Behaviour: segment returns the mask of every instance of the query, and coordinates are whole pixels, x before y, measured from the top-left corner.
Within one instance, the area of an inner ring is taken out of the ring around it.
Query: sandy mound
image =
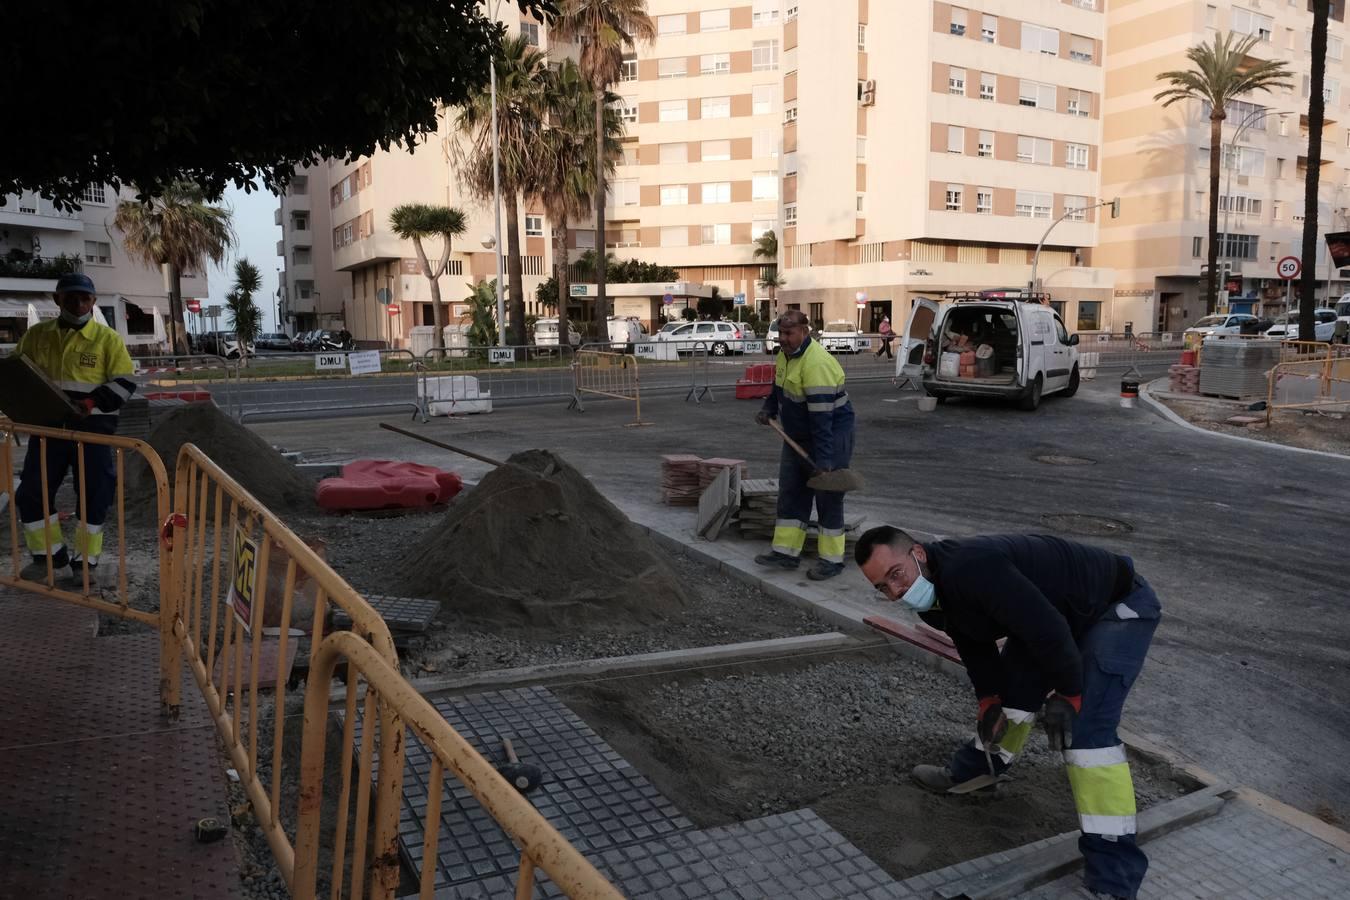
[[[691,599],[650,538],[592,486],[576,469],[550,451],[532,450],[513,455],[506,465],[491,472],[473,489],[460,497],[447,513],[398,563],[399,577],[389,593],[440,599],[447,614],[486,624],[562,629],[602,620],[608,628],[635,627],[661,619],[683,608]]]
[[[212,403],[189,403],[169,413],[151,431],[148,441],[160,455],[172,486],[179,450],[184,443],[194,444],[271,511],[279,515],[294,512],[314,512],[314,482],[300,472],[259,436],[233,420]],[[154,483],[148,467],[137,456],[127,463],[128,505],[132,512],[144,516],[153,513]]]

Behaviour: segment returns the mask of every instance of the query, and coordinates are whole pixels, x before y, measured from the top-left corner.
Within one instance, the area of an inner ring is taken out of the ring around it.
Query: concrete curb
[[[460,676],[412,678],[408,680],[419,693],[426,694],[549,681],[570,677],[589,677],[624,672],[667,669],[694,664],[730,663],[858,645],[856,638],[837,632],[824,633],[677,650],[553,663],[471,673]]]
[[[1211,430],[1193,424],[1187,421],[1151,395],[1152,385],[1165,379],[1160,378],[1141,386],[1140,397],[1153,411],[1172,423],[1186,429],[1211,437],[1272,449],[1350,461],[1350,455],[1290,446]]]

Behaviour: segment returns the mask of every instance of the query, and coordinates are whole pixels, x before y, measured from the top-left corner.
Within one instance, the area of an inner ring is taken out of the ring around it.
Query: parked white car
[[[951,396],[999,397],[1017,401],[1023,410],[1036,410],[1045,394],[1055,393],[1073,397],[1079,386],[1078,334],[1070,335],[1055,310],[1037,299],[994,298],[977,295],[940,304],[927,298],[917,299],[906,324],[897,357],[897,376],[921,380],[926,391],[940,402]],[[966,348],[974,354],[982,344],[991,347],[992,353],[976,362],[976,372],[962,371],[961,354]],[[959,351],[951,346],[962,334],[968,339]]]
[[[844,353],[855,354],[870,348],[870,340],[862,335],[853,323],[843,320],[838,320],[826,324],[818,339],[822,346],[831,353]]]
[[[675,342],[677,346],[677,353],[690,353],[705,349],[710,355],[719,356],[743,353],[745,344],[744,333],[736,323],[719,321],[715,322],[701,321],[686,323],[668,331],[664,327],[655,337],[657,342]]]
[[[1249,328],[1254,327],[1259,320],[1254,316],[1246,314],[1216,314],[1203,317],[1185,330],[1183,334],[1183,340],[1187,340],[1186,336],[1195,336],[1188,339],[1194,342],[1202,341],[1204,337],[1219,334],[1241,334],[1245,323]]]
[[[1337,313],[1335,309],[1328,307],[1314,309],[1314,341],[1330,342],[1335,332]],[[1277,338],[1283,340],[1299,340],[1299,315],[1296,311],[1277,317],[1273,326],[1264,333],[1266,337]]]

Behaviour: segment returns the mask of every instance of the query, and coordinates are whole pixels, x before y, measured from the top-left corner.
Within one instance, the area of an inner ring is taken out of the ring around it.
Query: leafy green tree
[[[470,345],[474,347],[488,347],[495,346],[497,342],[497,328],[495,319],[496,297],[496,279],[466,285],[470,292],[464,299],[470,310],[461,317],[461,323],[469,326],[468,337]]]
[[[518,198],[532,186],[547,108],[547,85],[548,59],[522,35],[504,40],[496,60],[499,181],[504,208],[507,253],[509,343],[518,347],[525,343],[525,301],[521,252]],[[457,118],[457,127],[468,140],[456,146],[455,157],[465,184],[477,199],[492,202],[494,197],[492,123],[493,104],[486,86],[471,93]]]
[[[231,327],[237,336],[240,348],[240,366],[247,366],[248,346],[257,340],[262,324],[262,312],[252,299],[261,286],[260,270],[245,257],[235,261],[235,280],[225,299]]]
[[[756,239],[753,257],[758,260],[765,260],[765,265],[761,267],[761,274],[756,283],[759,287],[769,291],[770,301],[774,316],[778,315],[776,291],[785,283],[777,268],[779,245],[777,235],[772,229],[762,234]]]
[[[1192,65],[1191,69],[1166,71],[1155,77],[1170,86],[1154,95],[1164,108],[1185,100],[1200,101],[1209,106],[1210,131],[1209,164],[1208,267],[1206,285],[1206,310],[1213,311],[1217,301],[1218,223],[1219,189],[1223,137],[1222,130],[1230,101],[1260,91],[1269,91],[1275,88],[1292,88],[1291,73],[1282,60],[1256,61],[1248,55],[1259,38],[1255,35],[1240,37],[1231,33],[1214,34],[1212,43],[1193,46],[1185,52]]]
[[[171,341],[176,354],[190,353],[184,319],[181,283],[182,275],[203,272],[207,261],[219,265],[236,241],[229,209],[209,204],[201,187],[195,183],[180,180],[164,186],[158,195],[147,201],[120,201],[116,209],[113,224],[122,234],[123,246],[129,256],[148,267],[170,266],[170,295]]]
[[[428,279],[432,298],[434,334],[433,344],[436,349],[444,348],[441,301],[439,279],[447,270],[454,237],[463,235],[466,227],[466,218],[464,212],[454,207],[421,204],[404,204],[394,208],[390,216],[391,228],[398,237],[413,242],[422,273]],[[440,236],[443,240],[443,250],[439,259],[433,266],[425,251],[422,239]]]
[[[23,103],[24,140],[0,140],[0,196],[31,188],[62,204],[76,205],[88,184],[134,184],[154,196],[179,179],[195,182],[213,199],[231,182],[247,190],[260,181],[265,190],[282,188],[297,165],[327,158],[355,158],[395,144],[410,147],[437,131],[439,110],[459,105],[488,77],[488,61],[502,31],[475,0],[392,0],[336,6],[323,0],[292,0],[286,3],[234,0],[145,0],[132,4],[50,0],[4,5],[4,59],[8,72],[40,74],[45,97],[74,99],[89,92],[91,73],[97,73],[97,113],[76,116],[66,102]],[[297,77],[297,73],[332,72],[337,49],[352,46],[354,35],[369,52],[343,54],[340,77]],[[552,0],[515,0],[515,6],[544,22],[553,11]],[[56,65],[52,59],[65,53],[78,57],[78,65]]]
[[[597,296],[594,315],[602,330],[610,312],[606,291],[607,274],[606,267],[606,150],[603,142],[605,130],[602,120],[607,87],[619,79],[625,53],[633,50],[638,42],[649,43],[655,39],[657,29],[647,12],[646,0],[560,0],[558,14],[552,24],[553,39],[572,43],[580,48],[579,62],[582,73],[590,84],[595,100],[593,105],[595,150],[592,157],[595,173],[594,199],[596,232],[595,246],[601,250],[596,267]]]

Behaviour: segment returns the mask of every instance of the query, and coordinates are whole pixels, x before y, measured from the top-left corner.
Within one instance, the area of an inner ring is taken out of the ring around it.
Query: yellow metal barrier
[[[1329,406],[1350,406],[1350,354],[1329,353],[1320,359],[1300,360],[1279,363],[1271,369],[1268,375],[1268,395],[1266,407],[1266,425],[1270,423],[1273,412],[1279,409],[1311,409]],[[1282,379],[1287,379],[1285,389],[1296,396],[1282,400],[1278,396]],[[1299,392],[1291,386],[1308,388]]]
[[[146,462],[154,480],[156,525],[164,520],[169,513],[169,487],[165,469],[156,451],[144,441],[114,435],[21,425],[0,417],[0,484],[6,492],[16,483],[13,448],[20,436],[35,444],[40,458],[39,473],[43,522],[60,520],[50,501],[54,492],[48,467],[47,447],[50,442],[67,441],[76,444],[73,486],[79,497],[85,497],[88,478],[85,447],[102,446],[111,448],[116,482],[115,496],[108,511],[103,536],[105,546],[115,536],[105,527],[115,521],[116,571],[114,583],[101,583],[84,558],[74,582],[64,584],[51,562],[52,533],[43,529],[48,562],[40,582],[21,577],[27,551],[20,546],[21,526],[14,497],[9,504],[10,571],[0,570],[0,584],[95,610],[108,615],[156,627],[161,633],[161,701],[165,714],[176,718],[179,705],[179,664],[177,645],[172,639],[172,611],[165,592],[167,567],[161,556],[159,568],[159,602],[157,611],[132,608],[127,576],[126,455],[135,454]],[[87,523],[81,500],[78,527],[85,530]],[[107,554],[103,554],[104,571],[114,567]]]
[[[397,882],[380,884],[376,876],[383,860],[378,848],[366,856],[364,819],[372,762],[373,729],[368,724],[378,720],[380,730],[378,764],[381,780],[394,761],[388,750],[398,749],[397,770],[401,778],[404,727],[416,735],[432,753],[422,855],[420,897],[429,900],[434,896],[441,800],[446,768],[457,777],[522,850],[515,895],[519,899],[533,896],[535,866],[541,868],[568,897],[592,900],[618,900],[623,896],[520,795],[370,644],[349,633],[337,632],[322,641],[312,661],[305,706],[299,822],[292,893],[298,898],[313,898],[319,870],[319,841],[325,755],[325,733],[330,681],[338,662],[345,662],[348,672],[345,705],[344,749],[332,868],[332,897],[344,897],[344,872],[351,871],[350,897],[363,897],[362,874],[372,870],[371,896],[390,897]],[[353,780],[349,754],[360,681],[364,682],[362,744],[356,781],[358,796],[351,867],[345,864],[346,814]],[[396,819],[400,798],[380,793],[376,803],[376,820],[381,820],[384,804],[391,804]]]
[[[633,355],[601,351],[579,350],[575,355],[572,367],[574,387],[573,396],[568,408],[584,412],[582,394],[591,394],[630,401],[635,404],[635,421],[628,426],[643,426],[652,424],[641,419],[640,384],[637,361]]]
[[[1338,345],[1317,341],[1286,340],[1281,343],[1281,363],[1288,362],[1318,360],[1330,358],[1345,358],[1350,357],[1350,346]]]

